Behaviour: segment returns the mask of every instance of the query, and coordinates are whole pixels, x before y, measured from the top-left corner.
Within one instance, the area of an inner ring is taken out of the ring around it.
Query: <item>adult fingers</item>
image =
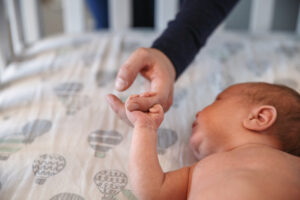
[[[133,98],[129,98],[126,103],[126,106],[129,111],[139,110],[142,111],[146,112],[147,111],[155,104],[157,103],[159,98],[157,94],[157,93],[152,92],[148,92],[146,93],[145,93]]]
[[[172,83],[169,82],[167,76],[166,78],[162,78],[158,77],[154,79],[153,79],[151,83],[151,86],[150,91],[155,91],[157,95],[157,101],[156,103],[161,105],[166,113],[172,104],[173,96],[173,87]]]
[[[149,53],[150,55],[149,49],[143,48],[139,48],[139,49],[133,52],[128,59],[121,67],[118,73],[115,84],[115,88],[119,91],[123,91],[130,87],[136,78],[137,74],[146,66],[149,65]]]
[[[118,116],[120,118],[126,123],[131,126],[134,126],[131,123],[128,119],[126,113],[125,106],[124,104],[119,98],[112,94],[108,94],[106,97],[106,99],[110,106],[113,110]]]
[[[159,77],[157,77],[151,81],[150,92],[145,93],[136,98],[132,98],[127,101],[126,106],[129,111],[139,110],[144,112],[149,110],[153,105],[157,104],[161,104],[164,109],[165,113],[168,110],[172,103],[173,87],[173,86],[163,81],[167,80],[168,79],[163,79]]]

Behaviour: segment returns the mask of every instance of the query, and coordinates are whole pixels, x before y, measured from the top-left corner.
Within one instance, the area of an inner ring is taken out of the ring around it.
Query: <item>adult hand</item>
[[[136,78],[139,72],[146,79],[150,81],[150,87],[147,92],[151,93],[151,95],[141,95],[136,98],[130,99],[126,104],[127,109],[130,111],[138,110],[143,111],[148,111],[152,106],[156,104],[160,104],[165,112],[169,109],[173,102],[173,95],[174,85],[176,74],[175,69],[172,63],[166,55],[160,51],[156,49],[152,48],[139,48],[131,54],[127,61],[122,65],[117,76],[115,87],[118,91],[123,91],[129,88]],[[126,111],[124,103],[117,97],[112,94],[107,95],[107,100],[111,107],[119,117],[130,125],[132,125],[128,119],[126,115]]]

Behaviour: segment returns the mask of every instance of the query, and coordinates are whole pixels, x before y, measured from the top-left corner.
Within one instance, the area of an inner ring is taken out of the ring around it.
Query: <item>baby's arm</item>
[[[189,182],[189,174],[190,168],[188,167],[180,169],[176,171],[165,173],[162,170],[158,158],[156,149],[157,139],[157,130],[163,119],[164,112],[162,107],[157,104],[150,109],[147,113],[136,111],[130,112],[126,110],[128,118],[134,126],[131,149],[130,151],[129,170],[129,174],[132,186],[135,193],[138,197],[138,199],[157,199],[155,200],[164,199],[187,199],[187,195]],[[127,101],[134,98],[137,96],[132,96]]]

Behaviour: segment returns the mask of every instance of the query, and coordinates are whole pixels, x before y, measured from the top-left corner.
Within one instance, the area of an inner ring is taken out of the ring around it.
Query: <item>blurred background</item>
[[[271,22],[269,27],[271,31],[283,31],[294,32],[300,28],[298,24],[300,0],[259,0],[267,2],[265,5],[270,4],[274,8],[260,8],[265,11],[264,16],[260,16],[263,18],[268,18],[268,10],[272,9],[271,14]],[[41,37],[46,37],[64,32],[63,0],[41,0],[38,1],[40,13],[41,33]],[[109,4],[111,0],[87,0],[83,2],[83,7],[85,27],[85,31],[91,31],[95,29],[107,28],[112,25],[109,22]],[[159,12],[155,8],[155,3],[158,4],[159,2],[152,0],[132,0],[131,4],[130,23],[130,28],[144,28],[155,29],[155,12]],[[242,31],[247,31],[250,27],[251,12],[253,11],[255,2],[254,0],[241,0],[227,19],[225,23],[225,28],[228,29]],[[166,10],[171,19],[174,15],[171,8]],[[97,26],[97,19],[101,18],[102,16],[103,26]],[[174,1],[178,4],[176,10],[180,8],[180,0]],[[98,11],[104,14],[92,15]]]
[[[101,30],[120,33],[135,30],[146,30],[159,32],[165,29],[169,20],[173,19],[178,11],[183,0],[77,0],[0,0],[0,44],[2,65],[9,62],[13,57],[19,54],[31,44],[48,37],[64,34],[76,34]],[[219,29],[254,33],[283,32],[294,34],[300,34],[300,14],[299,10],[300,0],[241,0]]]
[[[270,30],[273,31],[278,31],[295,32],[300,24],[297,23],[299,15],[300,0],[260,0],[267,2],[272,2],[272,7]],[[64,31],[63,26],[63,15],[62,0],[41,0],[40,4],[41,8],[41,12],[42,32],[44,37],[61,33]],[[132,0],[131,17],[131,22],[130,26],[133,28],[144,28],[155,29],[155,3],[158,3],[153,0]],[[250,17],[255,5],[253,0],[241,0],[239,3],[231,13],[225,23],[225,28],[228,29],[240,31],[247,31],[250,27]],[[91,31],[95,28],[100,28],[95,20],[94,20],[92,11],[96,11],[98,7],[91,8],[92,2],[97,2],[97,0],[93,1],[89,0],[84,3],[84,11],[85,15],[86,31]],[[98,0],[99,4],[98,13],[101,7],[108,11],[108,4],[110,0]],[[263,18],[268,18],[268,13],[270,8],[265,7],[261,9],[265,11],[265,16],[260,16]],[[106,21],[105,14],[109,15],[107,11],[102,15],[98,15],[103,17],[103,21]],[[177,0],[177,7],[179,10],[181,1]],[[109,24],[106,28],[104,24],[103,29],[107,28]],[[172,12],[171,8],[168,12]],[[169,15],[173,17],[172,13]]]

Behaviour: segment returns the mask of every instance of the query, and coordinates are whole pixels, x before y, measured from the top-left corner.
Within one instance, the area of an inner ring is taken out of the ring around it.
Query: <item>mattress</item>
[[[133,32],[125,34],[96,33],[73,36],[63,36],[47,39],[34,45],[26,51],[26,56],[13,63],[1,74],[0,97],[0,200],[34,200],[47,199],[56,200],[61,199],[68,200],[99,199],[132,200],[136,199],[131,187],[128,172],[129,150],[131,145],[132,129],[119,119],[110,108],[105,99],[105,94],[114,93],[124,101],[129,95],[144,92],[144,80],[140,75],[128,91],[121,93],[114,90],[114,79],[121,65],[135,48],[149,46],[157,34],[150,32]],[[300,38],[292,35],[283,34],[249,35],[244,33],[222,32],[212,36],[208,42],[188,68],[175,84],[174,103],[167,113],[158,133],[157,149],[160,163],[164,171],[174,170],[192,164],[196,161],[190,150],[188,142],[196,112],[212,102],[218,93],[232,84],[251,81],[262,81],[286,85],[300,91]]]

